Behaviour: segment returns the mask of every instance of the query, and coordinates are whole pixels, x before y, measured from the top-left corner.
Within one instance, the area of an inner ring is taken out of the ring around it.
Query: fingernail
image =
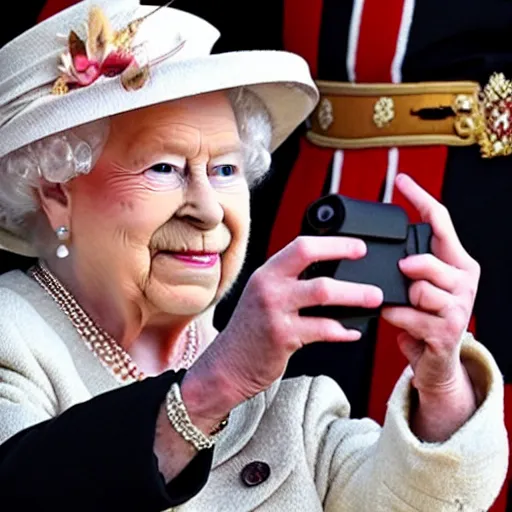
[[[412,179],[405,173],[401,173],[397,175],[396,182],[402,183],[406,181]]]
[[[355,341],[361,338],[361,332],[356,330],[348,330],[347,333],[350,339]]]
[[[373,285],[370,291],[366,297],[371,304],[372,305],[376,302],[381,303],[384,299],[384,293],[381,288],[374,286]]]
[[[366,251],[366,243],[361,240],[356,240],[355,247],[357,251],[363,253],[363,255]]]
[[[351,254],[356,257],[364,255],[365,251],[365,246],[363,242],[359,240],[355,239],[348,244],[348,249]]]
[[[375,287],[370,288],[365,294],[365,298],[364,303],[370,308],[379,307],[382,303],[384,298],[382,289]]]

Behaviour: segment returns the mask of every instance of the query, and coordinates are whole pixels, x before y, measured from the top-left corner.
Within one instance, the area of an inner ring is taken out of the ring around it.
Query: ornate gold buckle
[[[506,156],[512,153],[512,82],[504,77],[504,73],[494,73],[487,84],[479,93],[477,98],[465,95],[460,95],[456,97],[453,109],[456,115],[455,124],[455,130],[460,137],[465,139],[473,138],[480,147],[480,151],[483,158],[492,158],[498,156]]]

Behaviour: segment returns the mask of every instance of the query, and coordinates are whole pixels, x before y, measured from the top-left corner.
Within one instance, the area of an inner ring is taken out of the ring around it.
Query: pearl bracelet
[[[168,391],[166,399],[166,410],[168,419],[175,430],[179,434],[188,442],[192,444],[197,451],[213,447],[215,442],[213,436],[225,427],[227,423],[227,419],[223,420],[219,426],[214,431],[211,438],[207,436],[193,424],[189,416],[181,396],[180,388],[178,383],[173,383]]]

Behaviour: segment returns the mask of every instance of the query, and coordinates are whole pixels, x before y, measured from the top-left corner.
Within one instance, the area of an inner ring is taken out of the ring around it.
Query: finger
[[[407,332],[414,338],[418,340],[428,341],[434,333],[442,332],[444,322],[443,318],[422,311],[418,311],[410,307],[391,307],[382,309],[382,317],[392,325]]]
[[[454,296],[448,292],[437,287],[427,281],[415,281],[409,288],[409,297],[412,305],[419,310],[432,313],[441,314],[443,310],[448,309],[450,305],[454,300]]]
[[[408,277],[414,281],[426,280],[438,287],[449,292],[456,290],[464,278],[464,272],[454,267],[441,260],[432,254],[421,254],[411,256],[399,261],[400,270]]]
[[[270,258],[267,262],[265,266],[268,270],[283,276],[297,276],[313,263],[320,261],[324,261],[344,259],[358,259],[366,256],[366,244],[361,240],[353,238],[341,237],[308,237],[304,236],[297,238],[283,249]]]
[[[298,309],[306,307],[317,306],[343,306],[352,307],[375,308],[379,307],[382,303],[383,299],[383,293],[381,289],[375,286],[371,285],[342,281],[325,277],[320,277],[307,280],[297,281],[295,286],[292,291],[292,296]]]
[[[458,268],[467,268],[471,261],[470,257],[460,242],[447,209],[438,201],[420,186],[411,178],[404,174],[399,174],[396,179],[396,185],[399,190],[416,209],[419,213],[423,222],[429,223],[432,228],[434,237],[438,238],[441,245],[442,259]]]
[[[307,317],[299,317],[293,321],[296,325],[296,332],[299,333],[301,344],[305,345],[317,342],[345,342],[356,341],[360,339],[361,335],[359,331],[345,328],[339,321],[327,318]]]
[[[425,343],[416,339],[406,332],[401,332],[397,338],[397,342],[400,349],[403,354],[407,359],[411,365],[414,371],[417,362],[418,362],[424,352],[425,348]]]

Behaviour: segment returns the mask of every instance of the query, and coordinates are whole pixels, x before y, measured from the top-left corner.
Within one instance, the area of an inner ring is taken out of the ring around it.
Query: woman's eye
[[[160,174],[168,174],[173,172],[177,170],[176,169],[175,167],[169,164],[163,163],[158,163],[151,167],[150,170]]]
[[[184,172],[180,167],[166,163],[156,163],[145,171],[144,175],[147,181],[148,185],[156,187],[160,190],[165,190],[174,189],[183,185],[184,179]]]
[[[212,174],[213,174],[220,177],[230,177],[236,174],[236,167],[232,165],[221,165],[213,168],[213,170]]]

